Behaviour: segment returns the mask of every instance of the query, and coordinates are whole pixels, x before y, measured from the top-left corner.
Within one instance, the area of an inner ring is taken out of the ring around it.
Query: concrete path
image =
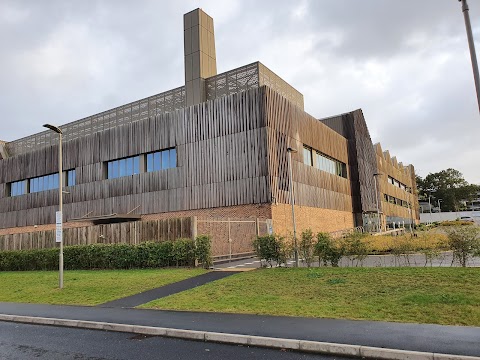
[[[182,312],[133,309],[65,306],[7,303],[0,303],[0,314],[6,314],[105,322],[214,332],[317,341],[427,352],[476,356],[480,356],[480,327],[445,326],[434,325],[328,319],[320,319],[293,317],[283,317],[214,313]]]
[[[422,254],[412,254],[408,256],[380,255],[368,255],[362,262],[357,264],[356,261],[352,261],[345,257],[342,258],[339,264],[340,267],[353,267],[357,266],[364,267],[428,267],[450,267],[452,263],[452,252],[444,252],[439,256],[426,264],[425,256]],[[260,267],[262,262],[257,258],[252,258],[250,259],[239,260],[215,265],[215,268],[229,270],[256,268]],[[480,267],[480,256],[469,260],[467,265],[470,267]],[[294,262],[292,259],[287,261],[287,266],[292,267],[294,266]],[[318,261],[312,263],[312,267],[318,267]],[[306,267],[305,263],[300,260],[300,267]],[[459,263],[454,263],[453,266],[458,267]],[[272,266],[276,266],[275,262]]]
[[[233,270],[232,272],[226,271],[214,271],[174,283],[123,298],[115,300],[97,306],[104,307],[132,308],[147,303],[151,301],[200,286],[210,282],[224,278],[235,273]]]

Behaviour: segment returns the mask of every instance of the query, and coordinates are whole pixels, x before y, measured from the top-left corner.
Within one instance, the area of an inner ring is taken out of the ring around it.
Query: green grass
[[[58,289],[58,272],[52,271],[0,272],[0,301],[7,302],[82,305],[97,305],[109,301],[182,280],[205,273],[203,269],[149,269],[145,270],[92,270],[64,271],[64,286],[62,290]]]
[[[276,268],[240,273],[218,281],[181,293],[157,300],[141,306],[146,308],[259,314],[371,320],[480,326],[480,269],[472,268],[322,268],[309,269]]]

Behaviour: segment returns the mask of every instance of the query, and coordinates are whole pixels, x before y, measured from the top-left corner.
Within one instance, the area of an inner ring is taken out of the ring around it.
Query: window
[[[38,177],[29,179],[29,192],[32,193],[44,191],[48,190],[57,189],[59,185],[59,182],[58,173],[54,173],[56,174],[52,174]]]
[[[23,180],[19,181],[10,183],[10,196],[17,196],[22,195],[27,193],[27,182],[26,180]]]
[[[173,149],[168,149],[159,151],[154,153],[147,154],[147,172],[163,170],[176,167],[177,166],[176,153],[176,148],[171,148]]]
[[[304,146],[303,151],[304,164],[311,166],[313,166],[312,155],[312,149]]]
[[[347,178],[347,173],[346,164],[328,157],[320,152],[316,152],[315,155],[315,164],[314,164],[317,169],[322,170],[341,177]]]
[[[68,170],[66,173],[66,182],[65,186],[74,186],[76,183],[76,173],[75,169],[71,169],[73,170]],[[58,184],[57,185],[58,187]]]
[[[126,176],[128,176],[140,173],[140,155],[116,160],[107,162],[107,178],[110,179]]]

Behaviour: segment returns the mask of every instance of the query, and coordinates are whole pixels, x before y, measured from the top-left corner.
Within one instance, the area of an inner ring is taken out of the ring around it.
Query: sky
[[[461,4],[456,0],[261,0],[184,0],[180,1],[144,0],[65,1],[61,0],[0,0],[0,140],[10,141],[42,131],[44,122],[63,124],[183,85],[183,14],[199,7],[214,18],[218,73],[259,60],[305,95],[305,111],[318,119],[362,108],[373,142],[378,142],[402,163],[414,165],[420,177],[449,168],[460,170],[468,182],[480,184],[480,120]],[[480,52],[480,2],[470,0],[470,14],[477,48]]]

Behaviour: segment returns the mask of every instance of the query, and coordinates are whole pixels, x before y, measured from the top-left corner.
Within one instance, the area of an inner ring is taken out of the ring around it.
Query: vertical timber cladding
[[[375,175],[378,171],[375,151],[363,114],[362,110],[355,110],[348,116],[350,121],[349,122],[353,124],[353,132],[352,134],[355,142],[359,189],[360,189],[361,209],[362,212],[377,211],[377,198],[378,194],[375,191]],[[380,198],[378,200],[380,211],[382,210]]]
[[[376,155],[362,111],[360,109],[352,112],[321,120],[325,124],[338,133],[348,139],[349,174],[351,182],[351,188],[353,200],[353,211],[356,215],[356,226],[363,226],[362,213],[367,212],[377,211],[376,203],[375,184],[374,174],[378,173]],[[378,198],[380,211],[382,211],[381,199]]]
[[[270,188],[267,179],[268,169],[267,164],[266,131],[262,107],[264,90],[257,88],[172,112],[163,114],[75,139],[63,144],[63,168],[76,170],[77,181],[75,186],[68,188],[69,194],[64,195],[64,211],[66,220],[83,217],[89,212],[91,216],[115,213],[126,213],[139,206],[133,213],[140,214],[149,214],[248,204],[268,203],[270,199]],[[10,197],[0,193],[0,228],[54,223],[58,204],[58,189]],[[53,173],[57,171],[57,160],[58,144],[27,153],[0,160],[0,184]],[[164,149],[177,147],[177,167],[164,170],[106,180],[105,162],[111,160]]]
[[[303,163],[303,144],[307,145],[346,164],[349,163],[347,148],[347,140],[339,134],[308,114],[280,95],[267,87],[262,87],[266,90],[265,103],[265,109],[268,138],[269,170],[269,177],[272,184],[272,203],[289,204],[288,159],[287,150],[289,146],[297,149],[298,153],[292,154],[292,164],[295,192],[295,203],[300,206],[337,210],[352,213],[352,201],[350,180],[325,172]]]
[[[379,170],[382,175],[379,179],[381,201],[384,209],[385,215],[392,218],[399,218],[411,220],[412,216],[414,220],[419,218],[418,200],[416,196],[416,183],[414,167],[410,165],[404,167],[402,163],[398,163],[395,157],[391,157],[389,151],[383,151],[381,146],[378,142],[375,147]],[[385,201],[384,196],[385,194],[401,201],[405,201],[413,205],[412,211],[406,206]],[[388,176],[393,178],[407,187],[412,189],[410,193],[399,187],[392,184],[388,181]]]

